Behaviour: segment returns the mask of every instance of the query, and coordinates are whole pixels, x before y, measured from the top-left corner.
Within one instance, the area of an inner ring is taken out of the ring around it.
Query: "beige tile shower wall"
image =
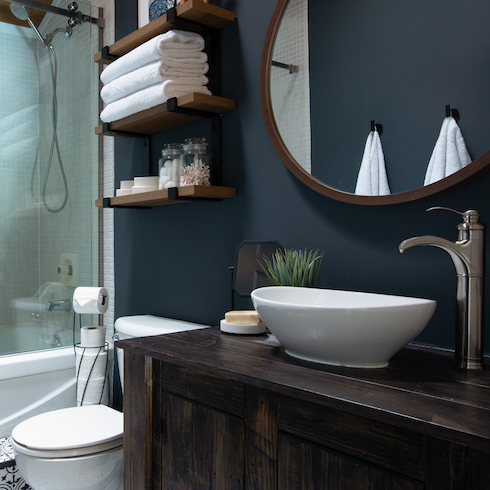
[[[311,172],[311,158],[309,81],[308,44],[308,17],[307,2],[300,0],[291,0],[282,21],[274,49],[273,60],[279,62],[298,66],[298,73],[291,74],[285,68],[271,67],[271,97],[274,114],[278,128],[283,139],[296,161],[307,171]]]

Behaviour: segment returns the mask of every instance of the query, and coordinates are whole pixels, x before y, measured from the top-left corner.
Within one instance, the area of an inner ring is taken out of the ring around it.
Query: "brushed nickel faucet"
[[[450,256],[453,261],[457,275],[456,324],[455,351],[456,365],[462,369],[475,370],[484,368],[483,353],[483,327],[482,323],[483,307],[484,253],[484,225],[479,221],[480,215],[476,210],[471,210],[461,213],[452,209],[438,206],[427,209],[427,211],[438,210],[447,210],[460,214],[463,218],[463,222],[458,225],[458,240],[454,242],[435,236],[424,236],[409,238],[400,243],[399,248],[400,253],[417,246],[433,246],[445,250]]]

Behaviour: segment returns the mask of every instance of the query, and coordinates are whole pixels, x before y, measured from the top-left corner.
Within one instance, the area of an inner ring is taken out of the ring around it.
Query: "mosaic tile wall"
[[[274,115],[278,128],[283,139],[296,161],[307,171],[311,171],[310,108],[309,88],[308,37],[308,8],[307,3],[299,0],[291,0],[282,21],[274,49],[273,60],[279,62],[298,66],[298,73],[290,74],[288,70],[276,67],[271,67],[271,96]]]

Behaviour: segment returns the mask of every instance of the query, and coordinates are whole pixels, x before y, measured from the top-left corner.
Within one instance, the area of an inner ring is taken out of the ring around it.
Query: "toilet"
[[[91,405],[87,406],[67,408],[44,413],[26,420],[15,427],[12,432],[12,445],[19,472],[27,483],[35,490],[66,490],[71,489],[82,490],[122,490],[123,470],[123,414],[103,405]]]
[[[12,444],[19,473],[34,490],[123,490],[123,413],[103,405],[85,405],[87,406],[66,408],[52,411],[32,417],[18,424],[12,431]],[[116,339],[120,340],[130,338],[164,334],[206,328],[207,326],[183,321],[147,315],[120,317],[115,323]],[[121,379],[123,385],[123,357],[121,349],[116,349]]]

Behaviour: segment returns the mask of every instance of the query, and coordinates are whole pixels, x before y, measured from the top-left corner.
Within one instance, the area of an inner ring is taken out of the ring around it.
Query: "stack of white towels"
[[[100,114],[102,122],[112,122],[136,113],[166,102],[170,98],[177,97],[194,92],[212,95],[206,86],[208,79],[205,75],[209,69],[207,54],[203,52],[205,43],[203,37],[197,33],[177,30],[172,30],[153,38],[108,65],[103,71],[100,78],[104,85],[101,91],[101,98],[107,104]]]

